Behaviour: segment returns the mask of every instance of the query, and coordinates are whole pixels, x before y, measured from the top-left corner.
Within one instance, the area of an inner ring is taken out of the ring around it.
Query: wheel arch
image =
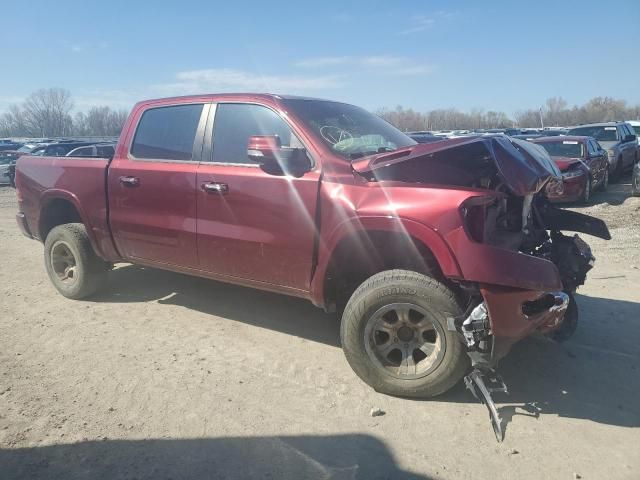
[[[77,197],[72,193],[62,190],[47,190],[41,197],[41,206],[38,219],[38,235],[40,240],[44,242],[49,232],[58,225],[69,223],[81,223],[85,226],[91,245],[96,253],[100,252],[95,236],[87,216],[82,207]]]
[[[398,268],[402,268],[431,275],[442,281],[448,278],[461,278],[461,272],[453,254],[438,232],[423,224],[410,220],[393,217],[362,217],[345,221],[336,228],[327,241],[321,243],[318,267],[312,281],[311,294],[313,303],[328,310],[333,310],[339,298],[340,289],[344,287],[344,281],[357,283],[380,271]],[[348,289],[353,291],[358,285],[349,285]]]

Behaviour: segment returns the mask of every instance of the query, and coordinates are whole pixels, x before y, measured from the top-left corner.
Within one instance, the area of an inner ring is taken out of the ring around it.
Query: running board
[[[508,394],[508,390],[502,378],[492,368],[474,368],[470,374],[464,377],[465,386],[469,389],[476,399],[480,400],[487,408],[489,412],[491,422],[497,441],[502,442],[504,438],[504,433],[502,424],[502,420],[494,403],[491,394],[493,392],[500,392]]]

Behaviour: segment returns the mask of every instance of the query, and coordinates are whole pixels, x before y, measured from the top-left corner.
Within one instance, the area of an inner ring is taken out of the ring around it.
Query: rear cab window
[[[137,159],[189,161],[193,159],[193,149],[203,109],[203,104],[186,104],[170,106],[153,107],[146,110],[140,118],[130,150],[131,155]]]

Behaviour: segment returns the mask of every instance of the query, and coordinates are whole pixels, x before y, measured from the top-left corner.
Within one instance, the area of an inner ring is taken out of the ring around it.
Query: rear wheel
[[[63,296],[73,299],[81,299],[94,293],[105,284],[109,265],[96,255],[91,245],[84,225],[79,223],[72,223],[57,226],[50,231],[45,241],[45,265],[50,279],[54,286]]]
[[[444,393],[460,380],[469,366],[469,360],[456,332],[449,331],[447,327],[447,317],[460,315],[461,311],[452,292],[439,282],[427,276],[406,270],[390,270],[376,274],[364,282],[354,293],[347,304],[342,317],[341,330],[342,346],[347,360],[357,375],[368,384],[381,393],[409,397],[430,397]]]

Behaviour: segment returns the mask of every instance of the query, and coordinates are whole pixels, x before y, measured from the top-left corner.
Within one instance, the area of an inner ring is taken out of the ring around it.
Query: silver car
[[[607,151],[609,164],[609,171],[612,177],[619,178],[623,172],[631,168],[637,162],[639,157],[637,137],[632,126],[625,122],[603,122],[593,124],[583,125],[569,129],[567,135],[581,135],[594,137],[603,148]]]
[[[16,161],[9,158],[4,158],[0,157],[0,185],[11,184],[11,179],[9,174],[10,166]]]

